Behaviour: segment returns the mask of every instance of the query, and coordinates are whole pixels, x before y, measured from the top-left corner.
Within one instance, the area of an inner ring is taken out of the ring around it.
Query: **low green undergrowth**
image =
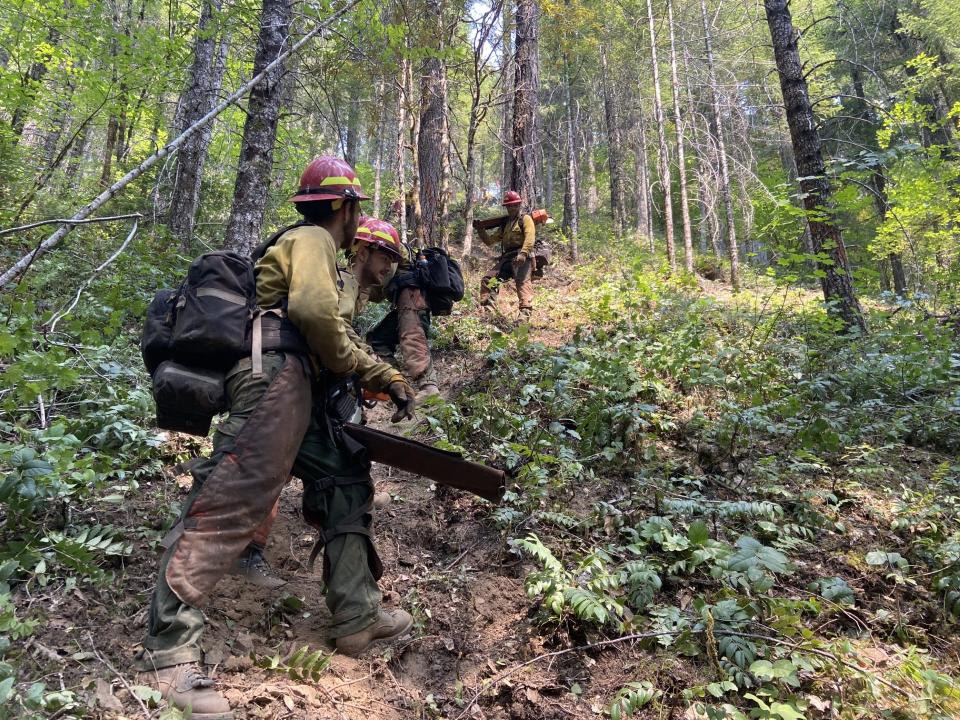
[[[558,323],[576,317],[568,341],[556,347],[537,343],[530,330],[474,332],[468,339],[483,345],[488,368],[453,403],[430,407],[428,420],[441,441],[503,464],[513,477],[505,503],[491,514],[514,550],[531,566],[525,582],[541,625],[583,637],[629,635],[694,658],[706,682],[684,693],[711,717],[803,718],[830,706],[948,718],[960,708],[955,668],[928,652],[930,638],[947,630],[960,612],[960,542],[955,532],[956,483],[960,482],[960,346],[950,330],[908,308],[891,315],[874,313],[867,337],[844,337],[818,305],[766,284],[733,300],[705,296],[684,280],[672,283],[621,257],[621,273],[611,276],[607,262],[580,268],[578,294],[549,297]],[[901,648],[885,679],[856,661],[859,643],[894,643]],[[658,698],[639,685],[612,698],[611,712],[623,717]]]

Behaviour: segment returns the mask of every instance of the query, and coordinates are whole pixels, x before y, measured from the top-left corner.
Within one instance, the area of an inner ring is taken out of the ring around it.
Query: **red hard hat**
[[[291,202],[301,202],[344,199],[353,200],[365,200],[370,198],[363,193],[361,185],[352,167],[342,159],[330,156],[321,156],[313,159],[301,175],[298,192],[291,198]]]
[[[365,242],[369,242],[371,237],[371,230],[368,223],[374,222],[375,218],[368,216],[361,216],[358,222],[358,226],[354,238],[355,242],[363,241]]]
[[[355,237],[358,242],[365,242],[383,250],[394,256],[399,261],[402,257],[402,247],[398,233],[392,225],[385,221],[373,218],[365,218]]]
[[[502,201],[502,205],[505,206],[520,204],[522,203],[522,200],[520,194],[514,190],[510,190],[505,193]]]

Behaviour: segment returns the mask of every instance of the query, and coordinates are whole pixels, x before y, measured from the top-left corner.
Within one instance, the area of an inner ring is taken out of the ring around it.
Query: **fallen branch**
[[[83,291],[92,284],[102,271],[112,263],[119,256],[132,240],[136,233],[138,228],[138,221],[135,221],[132,229],[123,243],[109,258],[96,268],[89,278],[78,288],[74,299],[67,308],[57,312],[51,319],[47,331],[49,333],[53,333],[58,322],[64,317],[71,312],[78,303]]]
[[[81,224],[107,222],[124,219],[135,218],[142,218],[142,214],[137,213],[123,215],[99,217],[81,220],[67,219],[51,219],[36,222],[3,230],[0,230],[0,236],[11,234],[48,224]]]
[[[88,632],[87,635],[90,645],[91,650],[98,661],[108,669],[121,683],[128,692],[131,697],[138,703],[146,719],[151,720],[152,715],[140,697],[135,693],[132,688],[126,680],[116,669],[98,650],[93,639],[92,634]]]
[[[349,0],[343,7],[302,37],[299,41],[286,51],[280,54],[261,71],[224,100],[202,118],[188,128],[175,139],[152,155],[83,207],[60,228],[29,253],[21,258],[0,275],[0,290],[31,265],[35,258],[42,256],[57,246],[79,221],[83,220],[102,206],[130,183],[148,170],[159,161],[175,152],[191,137],[215,118],[228,107],[239,100],[288,57],[296,52],[321,32],[359,3],[359,0]]]

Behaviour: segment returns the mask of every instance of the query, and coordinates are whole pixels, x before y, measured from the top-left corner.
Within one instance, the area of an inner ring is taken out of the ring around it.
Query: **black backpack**
[[[406,287],[418,287],[424,291],[430,311],[433,315],[442,316],[450,315],[453,305],[464,297],[464,283],[462,271],[459,264],[448,255],[442,248],[430,247],[421,251],[411,269],[398,275],[393,282],[394,293]]]
[[[281,229],[259,246],[249,258],[229,251],[210,252],[200,256],[190,264],[186,278],[177,290],[165,289],[157,291],[147,310],[141,342],[141,350],[145,365],[153,380],[153,396],[157,402],[158,427],[206,436],[213,416],[225,409],[224,373],[238,360],[251,352],[251,321],[257,308],[254,264],[284,233],[302,223]],[[301,349],[303,340],[288,321],[271,317],[264,320],[264,349]]]

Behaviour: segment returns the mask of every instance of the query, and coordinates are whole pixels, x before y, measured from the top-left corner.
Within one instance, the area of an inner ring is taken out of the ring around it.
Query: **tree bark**
[[[447,159],[449,150],[449,133],[447,127],[447,75],[445,63],[439,56],[445,45],[443,38],[444,33],[442,0],[428,0],[426,8],[429,17],[433,19],[434,50],[437,55],[424,60],[421,77],[421,99],[418,144],[419,193],[422,218],[420,235],[422,247],[447,247],[447,205],[449,168]]]
[[[653,79],[655,120],[658,136],[658,159],[659,175],[663,193],[663,205],[665,236],[669,267],[671,272],[676,272],[676,254],[673,221],[672,194],[672,184],[666,135],[665,120],[661,95],[659,69],[655,28],[652,4],[652,0],[647,0],[649,33],[651,45],[651,60]]]
[[[274,149],[283,91],[283,63],[276,67],[250,92],[232,208],[227,227],[224,248],[247,256],[259,243],[272,171]],[[253,72],[257,74],[286,49],[290,34],[291,0],[263,0],[260,30]]]
[[[611,215],[615,232],[618,236],[622,235],[626,223],[622,153],[622,141],[614,95],[610,82],[608,61],[604,42],[600,46],[600,67],[608,145],[608,162],[610,177]]]
[[[646,244],[649,250],[653,253],[652,217],[650,199],[650,180],[648,162],[646,127],[646,119],[641,106],[639,110],[636,131],[634,135],[635,177],[636,208],[635,221],[635,240]]]
[[[685,267],[688,273],[694,273],[694,260],[688,195],[684,137],[686,124],[681,113],[680,96],[681,92],[678,78],[677,61],[672,0],[667,0],[668,21],[670,37],[670,50],[673,105],[677,146],[678,171]]]
[[[831,207],[832,191],[826,175],[817,125],[814,118],[797,46],[797,35],[788,6],[788,0],[765,0],[764,4],[774,50],[775,58],[803,196],[804,207],[807,212],[814,252],[818,255],[826,254],[830,262],[818,262],[822,290],[830,313],[839,317],[848,328],[866,329],[862,311],[854,292],[848,261],[840,229],[833,220]]]
[[[700,0],[701,16],[704,34],[708,76],[708,86],[711,108],[711,124],[716,144],[716,152],[719,170],[719,179],[720,191],[725,212],[727,236],[727,249],[731,266],[731,284],[735,293],[740,289],[739,254],[737,243],[735,222],[730,185],[730,176],[725,146],[722,119],[720,108],[713,54],[711,33],[705,0]]]
[[[396,133],[395,179],[397,184],[399,211],[396,220],[402,243],[408,243],[408,228],[407,224],[406,199],[405,147],[407,126],[406,113],[406,83],[408,59],[404,58],[401,62],[400,72],[397,84]]]
[[[514,82],[515,67],[513,51],[512,35],[514,27],[514,21],[512,13],[512,0],[507,0],[503,3],[502,18],[502,36],[503,78],[504,96],[509,99],[502,104],[501,126],[499,135],[502,151],[501,178],[501,195],[508,189],[512,182],[513,164],[512,135],[513,122]]]
[[[587,167],[587,178],[586,209],[588,214],[592,216],[595,215],[599,207],[599,194],[597,180],[596,165],[593,152],[593,138],[592,129],[589,127],[584,130],[584,151]]]
[[[513,155],[511,181],[512,188],[519,193],[526,208],[532,208],[536,201],[536,151],[538,140],[537,118],[539,85],[538,43],[539,35],[539,8],[537,0],[517,0],[516,11],[515,75],[513,121]]]
[[[377,128],[377,135],[375,139],[374,182],[372,204],[372,213],[374,217],[381,218],[382,194],[382,170],[385,141],[387,96],[384,79],[381,75],[377,80],[375,94],[378,109]]]
[[[565,84],[566,117],[565,130],[565,176],[563,230],[569,241],[571,261],[575,263],[579,262],[579,246],[578,242],[579,228],[579,214],[578,201],[579,197],[577,157],[575,141],[576,135],[576,117],[573,107],[571,80],[569,72],[569,60],[565,58],[566,71]]]
[[[182,132],[203,117],[216,105],[226,64],[226,41],[221,32],[213,31],[218,23],[216,16],[221,10],[223,0],[204,0],[196,35],[190,78],[178,108],[177,133]],[[176,159],[168,220],[168,226],[173,236],[180,241],[182,249],[187,250],[193,234],[200,196],[202,173],[212,135],[212,125],[207,125],[185,143]]]

